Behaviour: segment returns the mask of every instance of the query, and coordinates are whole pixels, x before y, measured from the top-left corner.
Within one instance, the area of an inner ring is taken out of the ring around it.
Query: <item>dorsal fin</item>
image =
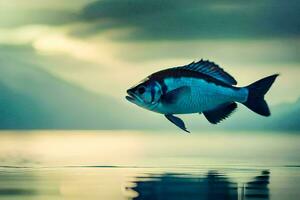
[[[208,75],[217,79],[221,81],[230,85],[236,85],[237,83],[237,82],[231,75],[226,72],[216,64],[214,62],[206,61],[202,59],[201,60],[197,62],[193,62],[187,65],[180,67],[180,68],[189,70],[202,73]]]

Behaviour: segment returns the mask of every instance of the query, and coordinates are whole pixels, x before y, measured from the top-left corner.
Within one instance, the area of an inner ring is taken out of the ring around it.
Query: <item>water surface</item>
[[[23,132],[8,131],[0,133],[0,199],[105,199],[109,200],[140,199],[146,200],[165,199],[179,200],[184,199],[226,199],[233,200],[247,199],[251,200],[256,199],[295,200],[300,198],[300,165],[299,146],[300,138],[299,134],[280,133],[242,132],[228,133],[224,132],[212,133],[200,133],[185,134],[166,132],[98,131],[31,131]]]

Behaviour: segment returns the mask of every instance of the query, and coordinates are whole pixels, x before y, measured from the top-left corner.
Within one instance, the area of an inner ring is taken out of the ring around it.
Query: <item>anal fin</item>
[[[203,112],[204,115],[209,122],[213,124],[216,124],[230,116],[231,113],[237,108],[237,104],[235,102],[231,102],[233,103],[224,104],[220,106],[213,110]]]

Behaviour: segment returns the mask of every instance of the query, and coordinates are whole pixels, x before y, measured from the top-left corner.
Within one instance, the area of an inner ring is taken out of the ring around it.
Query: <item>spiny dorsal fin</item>
[[[216,64],[207,60],[206,61],[201,59],[201,60],[197,62],[193,62],[187,65],[181,67],[181,68],[198,72],[208,75],[217,79],[221,81],[230,85],[236,85],[237,83],[237,82],[231,75],[226,72]]]
[[[225,104],[213,110],[208,111],[204,112],[203,113],[206,118],[210,123],[215,124],[216,124],[230,116],[230,115],[237,107],[237,105],[234,101],[233,103],[227,104]]]

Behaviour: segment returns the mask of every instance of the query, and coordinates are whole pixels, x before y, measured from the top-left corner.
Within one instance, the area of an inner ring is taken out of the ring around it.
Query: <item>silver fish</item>
[[[237,102],[244,105],[254,112],[263,116],[270,116],[270,111],[266,102],[264,96],[270,88],[278,75],[276,74],[266,77],[245,87],[236,87],[237,81],[231,75],[226,72],[216,64],[209,61],[201,60],[184,66],[169,68],[152,74],[136,85],[127,90],[128,96],[125,97],[128,101],[148,110],[159,113],[164,114],[166,118],[184,131],[189,132],[184,123],[179,117],[174,116],[174,114],[181,114],[202,113],[211,124],[216,124],[225,119],[237,108]]]

